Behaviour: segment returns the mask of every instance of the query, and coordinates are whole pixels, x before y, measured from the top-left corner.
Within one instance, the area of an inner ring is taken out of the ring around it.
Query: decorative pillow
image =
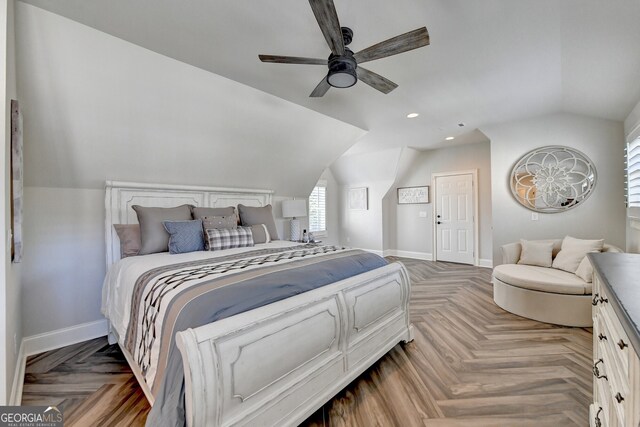
[[[251,227],[253,238],[255,244],[265,243],[269,243],[271,240],[269,232],[265,224],[259,224],[253,225]]]
[[[249,226],[263,224],[267,227],[271,240],[279,240],[279,238],[272,211],[272,207],[270,204],[263,207],[251,207],[239,204],[238,209],[242,226]]]
[[[114,224],[113,226],[120,240],[120,248],[121,258],[138,255],[141,247],[140,227],[139,224]]]
[[[235,214],[230,216],[211,216],[203,217],[202,220],[203,227],[206,231],[206,229],[219,229],[230,228],[234,229],[237,228],[237,220]]]
[[[587,256],[585,256],[579,264],[575,274],[586,282],[590,283],[592,282],[593,268]]]
[[[208,250],[212,251],[235,248],[254,246],[253,236],[250,227],[239,227],[235,229],[206,229],[206,236],[208,243]]]
[[[522,248],[520,258],[517,264],[521,264],[545,267],[551,267],[552,261],[553,242],[520,240],[521,246]]]
[[[191,212],[194,219],[203,219],[204,217],[227,216],[235,216],[236,214],[235,207],[232,206],[223,208],[215,208],[199,207],[191,206]]]
[[[202,226],[202,220],[198,219],[199,220],[176,221],[163,221],[164,227],[170,236],[168,246],[170,254],[178,254],[204,250],[204,244]]]
[[[238,225],[237,222],[237,216],[234,214],[230,216],[219,216],[205,217],[202,219],[203,223],[203,231],[205,238],[205,250],[209,250],[207,235],[206,230],[209,229],[236,229]]]
[[[558,269],[574,273],[576,272],[579,265],[588,252],[601,252],[604,243],[604,239],[594,240],[577,239],[569,236],[566,236],[563,240],[560,252],[558,253],[553,262],[552,267]]]
[[[131,206],[137,215],[140,226],[141,240],[141,248],[138,255],[142,255],[168,251],[169,235],[163,225],[163,221],[183,221],[192,220],[190,206],[186,204],[172,208],[146,207],[135,205]]]

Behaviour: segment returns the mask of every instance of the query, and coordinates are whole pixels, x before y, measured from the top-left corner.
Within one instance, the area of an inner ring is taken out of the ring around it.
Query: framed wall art
[[[401,187],[397,189],[398,204],[424,204],[429,203],[429,186],[416,186],[414,187]]]
[[[22,247],[23,198],[23,140],[22,117],[17,100],[11,100],[11,179],[10,183],[11,201],[11,233],[12,237],[11,244],[11,257],[12,261],[17,263],[21,262],[23,252]]]
[[[362,187],[360,188],[353,188],[349,189],[348,198],[349,210],[368,210],[368,187]]]

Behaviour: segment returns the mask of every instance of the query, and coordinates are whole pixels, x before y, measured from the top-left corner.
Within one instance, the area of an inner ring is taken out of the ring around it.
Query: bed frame
[[[392,263],[384,267],[265,306],[202,326],[177,333],[176,341],[182,356],[185,375],[187,426],[273,425],[286,426],[299,424],[397,344],[413,340],[413,327],[409,320],[410,281],[405,267],[400,263]],[[136,217],[130,205],[159,206],[169,207],[185,203],[211,207],[220,207],[239,204],[262,206],[271,203],[273,191],[203,187],[140,184],[107,181],[105,198],[106,216],[105,230],[108,266],[120,258],[119,240],[111,225],[119,223],[136,223]],[[123,352],[151,404],[153,398],[130,354],[123,348]],[[110,342],[118,338],[110,333]]]

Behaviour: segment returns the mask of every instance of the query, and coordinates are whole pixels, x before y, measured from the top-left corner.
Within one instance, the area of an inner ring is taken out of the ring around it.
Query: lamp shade
[[[304,217],[307,215],[306,208],[306,200],[284,200],[282,203],[282,207],[283,217],[287,218],[298,217]]]

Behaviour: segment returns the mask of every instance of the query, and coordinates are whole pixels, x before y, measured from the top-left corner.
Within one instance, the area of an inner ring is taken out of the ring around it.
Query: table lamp
[[[306,200],[302,199],[298,200],[284,200],[282,203],[282,210],[284,218],[291,218],[290,223],[290,240],[295,241],[300,240],[300,221],[296,218],[307,216],[306,205]]]

